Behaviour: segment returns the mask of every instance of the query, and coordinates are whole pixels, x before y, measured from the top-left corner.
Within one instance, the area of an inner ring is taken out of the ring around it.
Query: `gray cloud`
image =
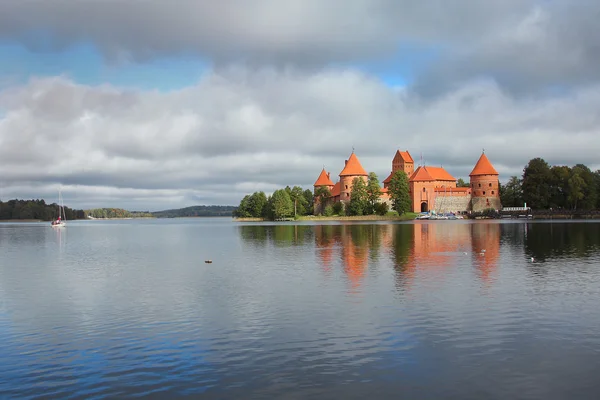
[[[564,90],[596,82],[600,76],[600,71],[596,66],[600,60],[600,34],[596,21],[600,8],[600,2],[584,1],[574,3],[540,0],[490,0],[482,1],[460,0],[454,2],[397,0],[289,0],[284,2],[269,0],[215,2],[193,0],[157,1],[91,0],[83,2],[64,0],[32,1],[2,2],[0,6],[0,38],[19,41],[33,49],[55,49],[90,40],[113,62],[141,61],[165,55],[195,54],[218,66],[239,63],[259,67],[266,65],[291,66],[314,72],[325,66],[356,62],[383,64],[392,72],[415,63],[415,55],[405,49],[410,48],[434,54],[432,60],[416,72],[413,90],[420,95],[435,96],[454,90],[475,78],[493,78],[502,87],[517,95],[544,94],[549,91]]]
[[[200,198],[207,204],[237,204],[243,195],[258,190],[269,192],[288,184],[311,188],[323,165],[336,177],[354,146],[366,170],[376,172],[382,180],[388,175],[395,149],[408,149],[418,163],[421,152],[428,165],[442,165],[456,177],[466,178],[484,147],[505,181],[510,175],[519,174],[529,159],[539,156],[554,164],[572,165],[580,162],[598,168],[600,85],[594,85],[559,96],[537,99],[510,96],[491,80],[472,81],[438,98],[427,100],[415,96],[408,90],[391,89],[369,75],[348,69],[329,69],[318,73],[282,72],[235,68],[208,72],[196,86],[167,93],[128,90],[107,86],[93,87],[74,83],[66,78],[33,79],[27,84],[0,91],[0,108],[6,111],[0,121],[0,198],[44,198],[54,202],[59,185],[63,185],[66,201],[76,207],[122,206],[132,209],[160,209],[196,204]]]

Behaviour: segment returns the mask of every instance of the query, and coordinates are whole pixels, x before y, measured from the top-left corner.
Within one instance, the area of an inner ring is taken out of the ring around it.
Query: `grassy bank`
[[[395,213],[389,213],[383,216],[377,215],[355,216],[300,216],[295,220],[300,221],[399,221],[414,220],[417,214],[413,213],[407,213],[399,216]],[[266,221],[262,218],[234,218],[235,221],[246,222],[259,222]]]

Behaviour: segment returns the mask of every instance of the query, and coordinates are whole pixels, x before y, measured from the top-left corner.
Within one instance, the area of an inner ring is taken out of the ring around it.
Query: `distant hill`
[[[194,217],[207,217],[228,216],[232,216],[233,211],[238,207],[232,206],[219,206],[213,205],[209,206],[202,205],[198,206],[194,206],[178,209],[167,210],[155,212],[152,212],[152,215],[158,218]]]

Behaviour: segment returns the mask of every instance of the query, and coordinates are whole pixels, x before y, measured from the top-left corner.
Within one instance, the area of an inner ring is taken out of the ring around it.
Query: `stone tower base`
[[[498,197],[472,197],[471,202],[471,210],[474,212],[479,212],[488,209],[501,210],[502,208],[500,200]]]

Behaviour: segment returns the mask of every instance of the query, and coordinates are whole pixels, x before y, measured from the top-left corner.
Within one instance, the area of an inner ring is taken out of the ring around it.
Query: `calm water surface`
[[[600,399],[600,223],[447,221],[368,224],[240,224],[227,219],[170,219],[162,220],[70,222],[65,230],[54,230],[47,224],[0,224],[0,398],[91,398],[132,396],[210,398],[305,398]]]

